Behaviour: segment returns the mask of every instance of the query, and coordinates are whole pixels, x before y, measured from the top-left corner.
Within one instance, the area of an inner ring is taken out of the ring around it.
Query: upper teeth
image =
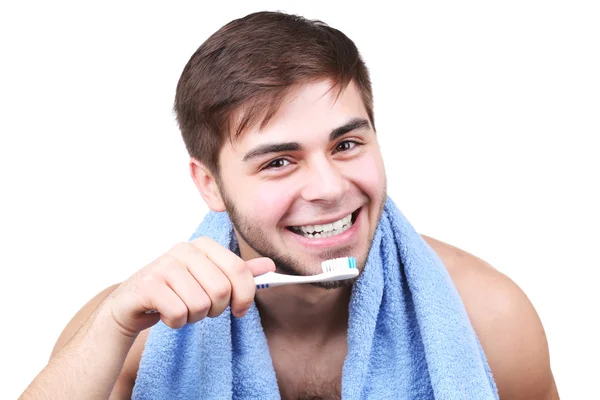
[[[325,224],[319,225],[309,225],[296,227],[305,233],[322,232],[329,232],[333,230],[339,230],[345,225],[350,223],[352,215],[351,214],[339,220],[332,223]]]

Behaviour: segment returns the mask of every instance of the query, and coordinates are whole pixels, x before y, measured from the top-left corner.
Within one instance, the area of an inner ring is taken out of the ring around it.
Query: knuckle
[[[255,296],[256,292],[256,288],[253,282],[248,281],[247,284],[238,285],[235,289],[233,295],[232,307],[232,311],[237,314],[247,311],[251,306],[254,301]]]
[[[195,246],[201,248],[208,245],[212,240],[210,237],[206,236],[198,236],[200,237],[193,239],[194,240],[190,241],[190,245]]]
[[[161,278],[162,274],[160,268],[159,269],[160,260],[156,260],[155,262],[149,265],[145,268],[141,270],[137,271],[130,281],[130,285],[145,287],[152,285],[162,280]]]
[[[226,309],[227,305],[217,306],[212,305],[214,306],[212,307],[211,307],[207,315],[209,317],[213,318],[218,316],[222,314],[225,309]]]
[[[213,298],[213,301],[219,303],[224,302],[228,302],[230,298],[231,294],[231,285],[227,280],[223,279],[223,281],[215,285],[212,289],[211,294],[211,298]]]
[[[185,325],[187,321],[188,315],[188,311],[186,307],[182,305],[183,306],[174,307],[165,317],[165,323],[172,328],[176,329],[181,327]]]
[[[202,296],[200,300],[198,301],[197,308],[198,311],[206,312],[210,309],[211,305],[211,302],[209,297],[205,295],[206,296]]]
[[[178,320],[170,318],[166,318],[167,317],[163,318],[163,320],[164,323],[171,328],[176,329],[178,329],[184,326],[185,324]]]
[[[207,316],[211,307],[211,302],[208,296],[203,296],[198,299],[194,305],[190,307],[190,318],[189,322],[196,322],[202,319]]]
[[[173,318],[179,320],[183,319],[187,319],[188,311],[187,307],[183,306],[176,307],[173,312]]]
[[[167,253],[168,254],[187,254],[190,250],[191,247],[194,247],[188,242],[180,242],[173,246]]]
[[[236,311],[243,310],[247,310],[251,305],[254,300],[254,292],[248,292],[248,294],[241,294],[236,297],[235,305]]]
[[[226,309],[230,302],[231,296],[231,285],[227,279],[223,279],[220,283],[215,285],[212,287],[209,295],[211,302],[210,308],[208,312],[208,317],[215,317],[219,315]]]
[[[242,303],[237,305],[232,311],[234,314],[235,315],[240,315],[246,313],[251,306],[251,302],[247,302],[249,303]]]
[[[141,275],[139,278],[140,283],[142,287],[148,287],[146,286],[153,284],[156,280],[157,282],[157,274],[153,271],[149,271],[146,273]]]
[[[178,263],[178,260],[170,253],[165,253],[160,259],[159,265],[163,267],[166,267]]]
[[[244,261],[238,258],[232,261],[229,267],[229,269],[233,275],[236,279],[240,279],[247,278],[249,271]]]
[[[160,260],[156,267],[160,270],[165,271],[166,271],[177,268],[181,268],[183,266],[182,265],[178,259],[177,259],[173,256],[169,254],[165,254]]]

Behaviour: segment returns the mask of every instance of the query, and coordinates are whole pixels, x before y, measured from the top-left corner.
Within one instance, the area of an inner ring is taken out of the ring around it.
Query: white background
[[[4,372],[1,398],[16,398],[43,367],[60,332],[79,307],[106,286],[122,280],[192,233],[206,209],[188,174],[187,156],[172,114],[174,90],[182,68],[200,43],[226,22],[254,11],[279,9],[322,20],[345,32],[355,41],[371,70],[376,102],[376,120],[388,172],[391,195],[419,231],[469,251],[508,275],[527,293],[540,315],[549,339],[552,365],[562,399],[587,399],[596,392],[599,369],[598,333],[593,328],[598,316],[599,161],[597,140],[600,130],[600,15],[598,3],[593,1],[413,2],[400,4],[331,2],[216,2],[106,2],[91,4],[40,1],[3,5],[0,9],[0,185],[0,262],[2,266],[0,359]]]

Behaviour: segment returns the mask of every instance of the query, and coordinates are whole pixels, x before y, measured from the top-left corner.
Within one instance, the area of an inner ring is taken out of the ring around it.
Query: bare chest
[[[290,347],[271,346],[271,352],[281,396],[283,400],[298,400],[302,399],[321,400],[336,400],[341,399],[341,383],[342,369],[347,350],[346,340],[319,348],[319,346],[312,347],[306,346],[301,349]]]

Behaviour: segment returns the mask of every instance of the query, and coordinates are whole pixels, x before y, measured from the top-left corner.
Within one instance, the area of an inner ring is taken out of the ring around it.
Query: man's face
[[[300,275],[311,275],[321,272],[321,262],[330,258],[355,256],[359,269],[363,269],[386,197],[386,180],[383,162],[375,133],[371,126],[358,89],[352,82],[336,101],[336,90],[331,90],[328,81],[304,85],[292,93],[269,124],[261,131],[253,130],[244,133],[234,142],[226,141],[220,155],[220,192],[235,228],[243,258],[263,256],[273,259],[279,272]],[[343,283],[320,284],[326,288],[338,287]]]

